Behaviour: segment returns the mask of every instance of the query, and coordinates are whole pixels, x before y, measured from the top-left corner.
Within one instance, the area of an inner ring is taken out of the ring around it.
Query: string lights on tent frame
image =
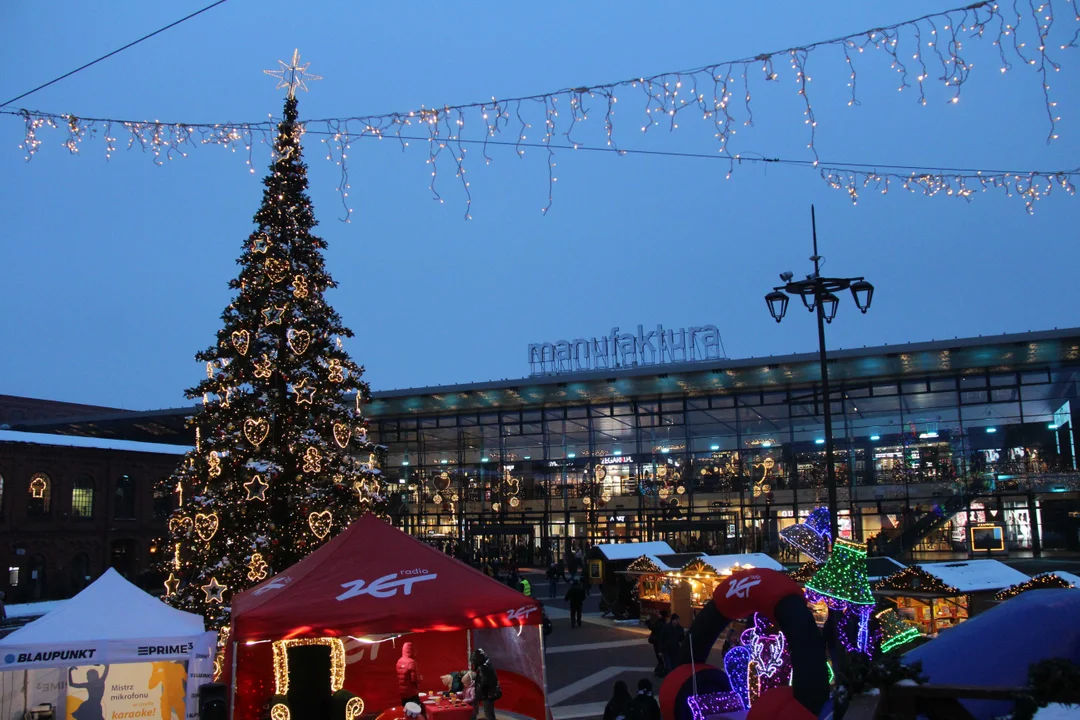
[[[1037,169],[943,168],[821,161],[816,143],[818,121],[811,98],[810,59],[828,49],[843,55],[850,92],[847,105],[859,105],[860,70],[868,53],[883,54],[895,74],[897,89],[924,105],[937,97],[931,86],[941,84],[949,105],[957,103],[975,65],[964,44],[981,42],[991,45],[1000,73],[1027,66],[1038,78],[1047,121],[1047,143],[1058,138],[1059,113],[1050,80],[1061,68],[1057,54],[1080,46],[1080,8],[1075,0],[985,1],[827,40],[684,70],[534,94],[372,115],[329,118],[298,124],[296,132],[317,135],[326,148],[326,159],[340,168],[338,187],[347,222],[350,216],[348,155],[354,141],[396,139],[404,152],[411,142],[426,143],[432,198],[444,202],[440,180],[448,167],[465,197],[465,219],[471,218],[472,192],[467,176],[469,148],[478,149],[485,164],[492,162],[492,148],[511,148],[518,158],[537,148],[545,155],[549,189],[542,213],[551,209],[556,181],[556,151],[570,150],[706,158],[726,163],[728,177],[740,165],[766,163],[813,168],[829,186],[847,193],[853,203],[867,190],[885,193],[897,188],[926,195],[971,199],[976,193],[994,190],[1022,199],[1029,213],[1037,200],[1057,189],[1074,195],[1080,168]],[[253,147],[259,143],[274,148],[276,121],[199,123],[97,118],[24,109],[0,109],[0,114],[21,116],[25,126],[22,148],[28,161],[41,149],[40,131],[51,128],[67,133],[61,144],[76,155],[87,138],[101,137],[108,159],[123,145],[149,153],[156,164],[163,164],[207,144],[243,152],[253,174]],[[754,126],[753,91],[773,81],[793,86],[802,106],[809,158],[782,158],[735,152],[729,147],[739,129]],[[673,131],[692,118],[707,124],[715,137],[714,152],[697,153],[661,152],[624,145],[635,109],[641,111],[633,132]],[[292,63],[271,72],[291,94],[314,77],[294,54]],[[588,133],[598,117],[601,127],[591,143]],[[1065,27],[1068,20],[1076,21],[1075,30]]]

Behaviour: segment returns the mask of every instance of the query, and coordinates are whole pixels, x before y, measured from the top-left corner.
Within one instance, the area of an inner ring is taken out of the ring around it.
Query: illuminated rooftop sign
[[[637,325],[637,333],[621,332],[619,327],[614,327],[609,334],[600,338],[561,340],[551,343],[536,343],[528,345],[528,359],[531,375],[548,375],[582,371],[620,369],[677,363],[725,359],[720,333],[715,325],[698,326],[666,331],[660,324],[654,330],[645,331],[643,325]]]

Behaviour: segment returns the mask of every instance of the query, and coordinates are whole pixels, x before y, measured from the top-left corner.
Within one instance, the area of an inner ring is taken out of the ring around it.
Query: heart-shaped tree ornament
[[[305,330],[298,330],[290,329],[288,332],[288,344],[295,354],[299,355],[303,355],[310,345],[311,339],[311,335],[309,331]]]
[[[199,513],[195,515],[194,525],[195,530],[199,537],[205,542],[209,542],[216,533],[219,527],[219,519],[216,513],[205,514]]]
[[[238,331],[233,331],[231,334],[232,343],[235,349],[242,355],[246,355],[250,345],[250,336],[248,330],[242,330]]]
[[[333,433],[335,441],[342,450],[347,447],[352,433],[351,429],[347,423],[333,423]]]
[[[264,418],[247,418],[244,422],[244,434],[248,441],[256,447],[260,446],[269,434],[270,428],[269,422]]]
[[[332,524],[332,514],[328,509],[318,513],[313,512],[308,515],[308,524],[312,531],[320,540],[325,538],[329,534]]]
[[[168,525],[171,534],[176,535],[184,534],[185,535],[189,534],[193,528],[193,522],[191,518],[186,516],[184,517],[175,517],[170,519]]]

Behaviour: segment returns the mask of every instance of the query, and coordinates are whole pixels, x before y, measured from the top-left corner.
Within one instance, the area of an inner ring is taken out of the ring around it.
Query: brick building
[[[150,580],[144,576],[153,559],[155,539],[161,532],[172,498],[154,497],[155,482],[173,471],[185,447],[15,432],[0,429],[0,587],[9,603],[70,597],[111,566],[133,581]],[[123,411],[0,395],[0,426],[22,422]]]

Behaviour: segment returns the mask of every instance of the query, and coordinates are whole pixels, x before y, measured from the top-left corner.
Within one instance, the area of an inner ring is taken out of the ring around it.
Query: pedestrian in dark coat
[[[481,648],[477,648],[472,654],[471,663],[471,670],[476,673],[476,686],[473,716],[473,720],[477,720],[481,708],[483,709],[485,720],[496,720],[494,704],[502,695],[495,669],[491,661]]]
[[[648,641],[653,648],[657,663],[654,673],[657,677],[665,677],[667,670],[662,649],[662,639],[666,624],[666,611],[664,615],[658,616],[655,613],[650,615],[646,622],[646,627],[650,630]]]
[[[661,712],[658,703],[653,694],[653,687],[651,681],[646,678],[642,678],[638,683],[638,692],[634,699],[636,705],[640,715],[640,720],[661,720]]]
[[[672,614],[669,622],[664,627],[661,637],[662,650],[664,657],[665,665],[667,672],[671,672],[676,665],[680,647],[685,633],[679,621],[679,616],[676,614]]]
[[[549,599],[555,599],[557,595],[558,571],[556,564],[552,563],[547,570],[547,578],[549,582]]]
[[[626,683],[620,680],[614,683],[612,698],[608,702],[604,709],[603,720],[640,720],[638,709],[633,697],[629,693]]]
[[[571,628],[577,627],[581,627],[582,621],[582,610],[586,595],[584,590],[576,578],[572,583],[565,596],[564,600],[570,604]]]

